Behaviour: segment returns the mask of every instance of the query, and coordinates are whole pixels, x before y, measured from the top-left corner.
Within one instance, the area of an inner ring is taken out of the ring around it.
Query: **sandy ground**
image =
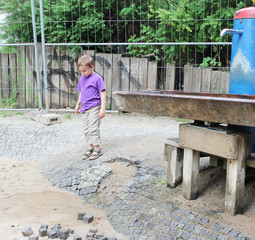
[[[9,240],[28,239],[21,234],[24,228],[28,226],[32,227],[34,233],[38,234],[38,230],[41,224],[46,223],[51,227],[56,224],[60,223],[65,228],[73,228],[75,232],[85,238],[86,234],[92,226],[97,226],[100,232],[104,232],[105,236],[114,236],[121,240],[126,239],[121,235],[116,233],[107,220],[104,211],[100,210],[94,206],[85,203],[81,198],[70,192],[63,191],[54,186],[46,179],[42,176],[39,165],[29,162],[18,162],[8,158],[0,157],[0,232],[0,239]],[[91,223],[87,224],[82,221],[77,220],[77,215],[81,212],[89,213],[94,216],[95,220]],[[73,239],[72,235],[67,239]],[[39,239],[49,239],[47,237]]]

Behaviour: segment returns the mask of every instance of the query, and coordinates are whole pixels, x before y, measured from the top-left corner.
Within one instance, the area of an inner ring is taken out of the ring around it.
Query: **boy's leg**
[[[89,127],[88,132],[90,142],[88,142],[94,145],[92,146],[97,146],[99,147],[100,142],[101,144],[100,131],[101,120],[98,116],[99,111],[101,106],[100,105],[95,107],[94,107],[88,110],[89,114],[88,119],[89,123]]]
[[[102,155],[99,144],[101,143],[100,134],[100,130],[101,120],[98,116],[99,111],[101,107],[100,105],[90,109],[89,122],[89,133],[91,141],[94,147],[94,150],[90,157],[90,160],[96,159]]]
[[[83,116],[83,125],[84,133],[86,141],[89,145],[88,151],[87,149],[86,153],[84,153],[83,158],[83,159],[87,159],[92,154],[94,147],[91,143],[91,141],[89,137],[89,112],[85,111],[87,112],[83,113],[82,118]]]

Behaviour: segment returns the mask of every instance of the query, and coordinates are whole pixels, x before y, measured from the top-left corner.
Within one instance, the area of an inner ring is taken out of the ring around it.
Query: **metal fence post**
[[[31,0],[31,5],[32,17],[33,31],[34,41],[35,57],[36,69],[37,77],[38,93],[39,105],[39,109],[42,109],[42,93],[40,77],[39,59],[38,58],[38,44],[37,39],[36,22],[35,15],[34,0]]]
[[[47,71],[46,60],[45,42],[44,24],[43,7],[43,0],[40,0],[40,13],[41,27],[41,31],[42,49],[43,65],[43,69],[44,75],[43,73],[44,79],[45,93],[46,111],[48,114],[49,110],[48,92]]]

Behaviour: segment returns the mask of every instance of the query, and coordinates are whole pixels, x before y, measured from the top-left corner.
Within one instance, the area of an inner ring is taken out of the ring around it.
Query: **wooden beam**
[[[235,133],[231,133],[229,134],[225,131],[220,128],[216,129],[210,129],[210,128],[194,126],[185,124],[181,124],[179,127],[179,145],[183,147],[190,148],[198,151],[203,152],[221,157],[229,159],[236,159],[237,157],[238,135]]]

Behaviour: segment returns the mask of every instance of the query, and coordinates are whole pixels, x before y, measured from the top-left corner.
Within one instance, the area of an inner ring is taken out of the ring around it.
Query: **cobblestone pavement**
[[[161,156],[163,159],[163,142],[166,137],[175,137],[178,133],[178,123],[169,119],[163,118],[159,121],[152,119],[157,124],[162,124],[156,128],[143,122],[143,117],[138,117],[136,125],[132,124],[132,116],[117,116],[123,120],[117,123],[112,115],[102,126],[102,132],[104,156],[94,161],[84,161],[80,159],[84,148],[80,146],[83,141],[82,125],[80,121],[72,121],[64,124],[45,126],[29,120],[28,116],[19,121],[6,120],[0,121],[0,155],[20,160],[29,160],[41,163],[44,174],[52,183],[60,188],[74,192],[90,202],[96,202],[98,206],[106,211],[108,219],[115,229],[125,235],[129,239],[139,240],[146,239],[150,240],[155,239],[216,239],[220,240],[231,239],[253,239],[234,229],[228,224],[220,224],[212,220],[207,216],[192,211],[186,210],[179,204],[168,199],[165,194],[173,194],[175,190],[180,192],[180,187],[174,190],[166,188],[164,184],[156,187],[157,180],[166,178],[166,169],[163,164],[155,164],[149,159]],[[112,169],[103,164],[115,161],[126,162],[136,167],[137,171],[135,177],[130,179],[128,183],[111,203],[96,199],[98,189],[102,181],[112,174]],[[120,138],[124,137],[129,141],[135,138],[138,150],[134,156],[132,143],[121,143]],[[142,141],[145,137],[148,148],[143,149]]]

